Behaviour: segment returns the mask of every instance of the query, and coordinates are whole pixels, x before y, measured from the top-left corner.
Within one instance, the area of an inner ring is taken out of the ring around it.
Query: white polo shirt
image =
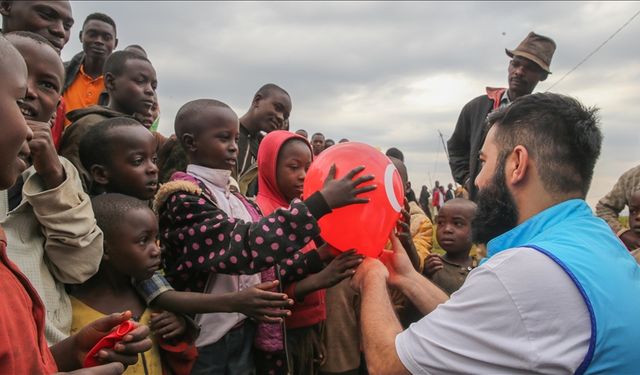
[[[396,337],[396,350],[404,366],[414,374],[454,373],[467,374],[507,374],[534,373],[557,374],[574,373],[585,357],[588,350],[591,328],[588,309],[580,293],[573,282],[560,266],[544,254],[529,248],[515,248],[498,253],[481,266],[471,272],[461,289],[454,293],[449,300]]]

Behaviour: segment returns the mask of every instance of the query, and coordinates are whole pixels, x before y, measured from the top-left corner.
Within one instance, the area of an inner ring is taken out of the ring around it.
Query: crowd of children
[[[309,141],[307,131],[288,132],[291,98],[285,90],[273,84],[263,85],[254,96],[248,113],[239,118],[227,104],[215,99],[197,99],[184,104],[175,116],[174,133],[169,139],[153,130],[159,114],[156,71],[142,47],[134,45],[117,52],[116,24],[109,16],[95,13],[86,19],[81,35],[85,50],[65,66],[58,55],[65,42],[55,43],[34,29],[12,30],[8,17],[24,17],[15,8],[34,5],[8,2],[2,14],[5,36],[0,36],[0,128],[0,159],[4,165],[0,178],[0,285],[3,289],[0,311],[0,335],[12,343],[0,343],[0,373],[50,373],[80,368],[88,351],[115,326],[129,318],[140,324],[121,342],[96,354],[104,371],[121,372],[125,363],[127,374],[353,374],[366,373],[360,342],[359,295],[348,282],[364,258],[353,251],[339,252],[323,240],[317,221],[339,207],[367,203],[362,195],[376,188],[360,166],[338,179],[333,168],[321,190],[301,200],[306,173],[313,159],[336,142],[316,132]],[[455,293],[479,262],[472,252],[471,226],[477,207],[449,184],[447,191],[437,181],[433,192],[423,186],[418,199],[412,191],[402,152],[394,148],[386,152],[401,176],[406,197],[396,232],[414,268],[448,295]],[[625,190],[630,229],[611,225],[630,239],[640,238],[640,185],[636,179]],[[405,328],[422,317],[417,308],[398,290],[390,289],[394,307]],[[55,12],[57,18],[70,18],[69,2],[34,2]],[[640,262],[640,243],[625,242]],[[84,90],[91,90],[94,100],[88,102]],[[434,250],[434,233],[441,251]],[[96,39],[103,50],[95,50]]]

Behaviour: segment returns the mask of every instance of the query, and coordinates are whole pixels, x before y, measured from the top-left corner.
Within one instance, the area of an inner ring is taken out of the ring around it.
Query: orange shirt
[[[74,110],[84,108],[98,104],[99,96],[105,89],[103,76],[102,75],[94,79],[85,73],[83,63],[80,67],[78,74],[73,82],[63,94],[64,101],[66,106],[64,126],[67,127],[71,122],[66,118],[66,114]]]

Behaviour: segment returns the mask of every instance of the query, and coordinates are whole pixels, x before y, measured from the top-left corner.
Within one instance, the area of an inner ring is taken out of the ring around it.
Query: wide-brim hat
[[[550,68],[551,61],[556,48],[556,44],[551,38],[537,34],[531,31],[524,40],[513,50],[505,49],[506,54],[510,57],[519,56],[529,59],[535,63],[548,73],[551,73]]]

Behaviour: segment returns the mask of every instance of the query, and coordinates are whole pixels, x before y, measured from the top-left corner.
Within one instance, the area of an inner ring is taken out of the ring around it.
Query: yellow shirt
[[[99,96],[105,90],[104,79],[102,75],[94,79],[85,73],[83,64],[81,64],[79,72],[73,82],[63,94],[65,105],[65,120],[64,124],[65,128],[72,123],[66,118],[66,114],[74,110],[84,108],[98,104]]]
[[[162,374],[162,367],[158,344],[152,335],[153,344],[150,350],[141,354],[136,365],[127,367],[124,375]],[[93,309],[76,298],[70,295],[71,304],[73,309],[72,316],[72,320],[71,335],[75,334],[86,325],[107,315]],[[148,325],[150,320],[151,311],[146,309],[138,322],[142,324]],[[145,365],[147,370],[145,373]]]

